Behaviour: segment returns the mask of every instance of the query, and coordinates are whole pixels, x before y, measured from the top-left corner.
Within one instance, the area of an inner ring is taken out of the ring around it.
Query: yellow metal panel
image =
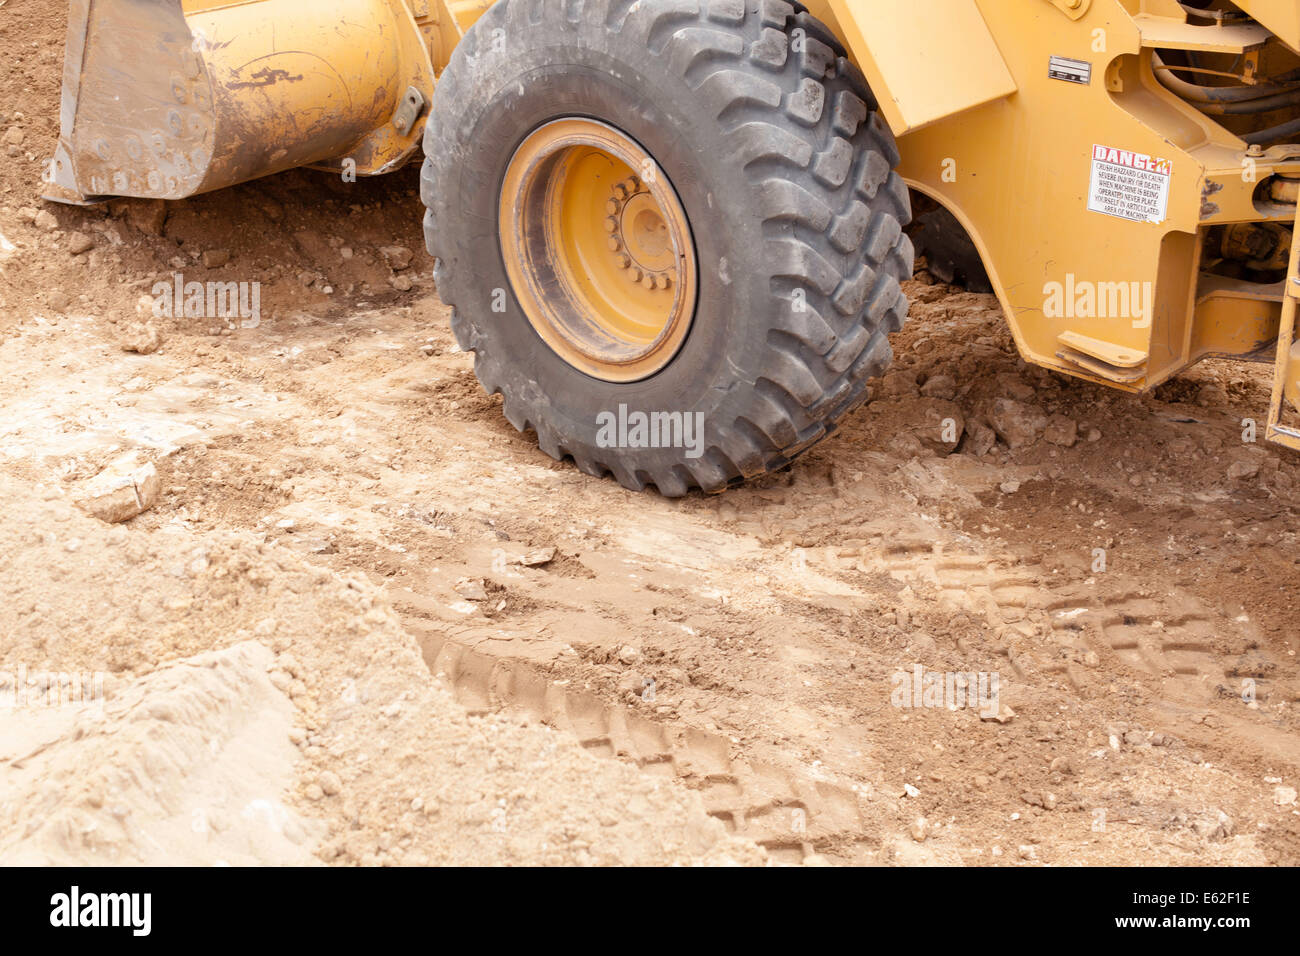
[[[1066,331],[1057,336],[1059,343],[1091,357],[1099,359],[1109,365],[1124,368],[1135,368],[1145,363],[1148,357],[1146,351],[1131,349],[1071,331]]]
[[[1266,27],[1293,50],[1300,52],[1300,5],[1293,0],[1236,0],[1236,5]]]
[[[1274,382],[1270,402],[1266,437],[1271,441],[1300,451],[1300,430],[1283,423],[1285,410],[1284,399],[1295,397],[1300,390],[1296,383],[1297,373],[1294,348],[1297,310],[1300,300],[1300,209],[1298,209],[1290,256],[1278,336]]]
[[[1133,18],[1139,28],[1143,46],[1152,47],[1211,52],[1240,53],[1262,46],[1269,38],[1270,32],[1259,24],[1240,24],[1217,26],[1208,26],[1176,21],[1166,17],[1140,15]]]
[[[895,0],[830,0],[829,4],[850,49],[865,74],[892,130],[898,135],[1014,93],[1017,86],[975,0],[913,0],[901,5]]]

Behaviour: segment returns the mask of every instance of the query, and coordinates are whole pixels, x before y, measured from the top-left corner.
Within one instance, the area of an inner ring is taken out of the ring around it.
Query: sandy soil
[[[1300,461],[1275,447],[1243,442],[1241,420],[1265,409],[1267,366],[1205,364],[1140,399],[1023,366],[993,299],[936,284],[922,268],[909,286],[913,318],[893,344],[900,360],[841,432],[785,472],[718,497],[636,495],[553,462],[507,424],[454,343],[422,249],[415,169],[355,185],[305,170],[164,207],[130,201],[83,209],[41,204],[36,180],[56,135],[64,15],[32,0],[10,0],[0,11],[0,49],[12,62],[0,80],[0,413],[0,695],[28,674],[47,701],[58,674],[105,673],[103,699],[85,707],[26,705],[0,712],[0,861],[437,863],[1297,864],[1300,855],[1296,591]],[[173,276],[261,283],[261,324],[140,316],[139,296]],[[998,673],[998,710],[892,706],[897,674],[925,671]],[[155,468],[157,497],[139,517],[111,526],[76,507],[100,474],[123,465]],[[1039,426],[1013,451],[1008,411]],[[943,418],[958,423],[959,443],[933,440]]]

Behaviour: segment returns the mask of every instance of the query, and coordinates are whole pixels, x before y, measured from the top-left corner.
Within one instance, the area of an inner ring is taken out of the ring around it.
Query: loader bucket
[[[71,0],[64,70],[60,142],[45,174],[47,199],[79,203],[110,196],[178,199],[306,164],[340,167],[366,176],[392,169],[407,159],[418,145],[422,112],[432,97],[433,71],[416,23],[400,0]]]

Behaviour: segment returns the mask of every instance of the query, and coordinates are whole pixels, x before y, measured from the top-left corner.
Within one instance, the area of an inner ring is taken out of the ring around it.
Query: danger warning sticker
[[[1153,158],[1144,154],[1094,144],[1092,155],[1088,210],[1138,222],[1161,223],[1166,219],[1172,165],[1171,161]]]

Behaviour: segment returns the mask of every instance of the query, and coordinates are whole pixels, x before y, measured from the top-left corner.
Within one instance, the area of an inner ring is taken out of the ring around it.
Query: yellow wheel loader
[[[1273,361],[1276,385],[1260,431],[1270,440],[1300,449],[1300,343],[1293,338],[1300,282],[1295,241],[1300,160],[1300,0],[766,0],[71,0],[59,146],[46,171],[47,198],[76,203],[121,196],[176,199],[303,165],[371,176],[403,165],[422,144],[426,240],[441,297],[453,308],[452,326],[487,391],[503,393],[505,416],[555,458],[571,457],[583,471],[675,497],[695,487],[711,492],[783,466],[835,429],[892,360],[888,334],[901,328],[908,306],[900,285],[913,271],[909,186],[929,207],[911,228],[935,272],[994,291],[1025,361],[1131,392],[1149,389],[1209,355]]]

